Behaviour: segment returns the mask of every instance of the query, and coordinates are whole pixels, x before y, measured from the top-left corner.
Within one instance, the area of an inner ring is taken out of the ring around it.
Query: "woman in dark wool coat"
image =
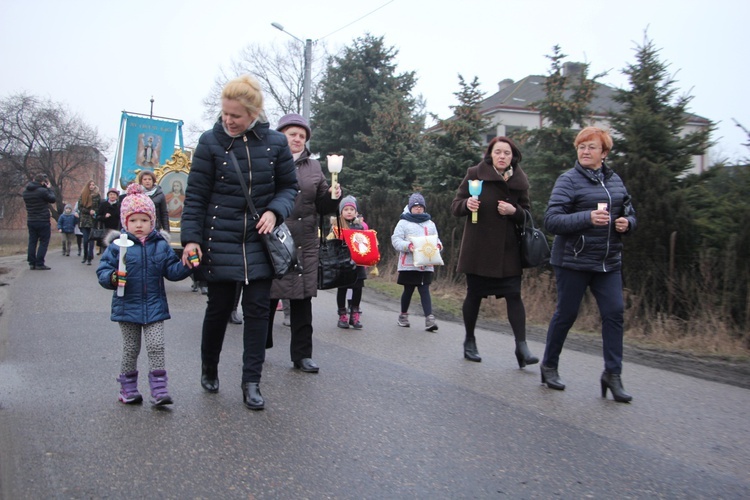
[[[271,340],[274,314],[279,299],[290,299],[291,340],[290,345],[290,357],[295,368],[306,373],[317,373],[319,368],[312,358],[313,344],[312,299],[317,293],[317,280],[319,243],[318,228],[319,214],[326,215],[337,211],[341,195],[341,187],[337,184],[337,196],[333,199],[330,187],[318,161],[312,157],[305,143],[311,139],[311,130],[306,120],[298,114],[287,114],[280,119],[277,129],[287,137],[297,171],[299,191],[292,214],[286,221],[298,249],[298,257],[302,265],[302,273],[291,273],[273,282],[271,294],[272,299],[268,347],[272,345]]]
[[[502,136],[490,140],[482,163],[468,169],[452,203],[452,213],[456,216],[466,216],[457,271],[466,273],[467,293],[462,308],[465,327],[464,358],[474,362],[481,362],[475,338],[475,328],[482,299],[492,295],[505,298],[508,318],[516,343],[515,356],[520,368],[539,362],[538,358],[531,354],[526,341],[526,316],[521,294],[522,269],[517,225],[524,223],[524,211],[530,208],[528,178],[519,165],[522,158],[521,152],[510,138]],[[481,183],[481,192],[477,197],[470,195],[470,182]],[[472,212],[476,212],[476,223],[473,222]]]
[[[259,81],[247,75],[228,82],[222,92],[222,110],[220,118],[212,129],[203,133],[195,150],[187,187],[181,224],[181,240],[184,248],[182,261],[187,264],[195,252],[200,260],[199,269],[208,283],[208,301],[203,323],[201,351],[202,363],[201,385],[207,392],[217,392],[219,388],[218,365],[228,321],[233,310],[236,283],[242,283],[242,305],[244,321],[243,341],[244,345],[241,389],[245,405],[252,410],[263,410],[265,402],[259,388],[264,360],[273,269],[259,235],[269,232],[291,214],[298,188],[292,155],[284,135],[269,128],[269,123],[262,121],[263,97]],[[230,158],[230,152],[234,153],[258,214],[258,221],[252,218],[237,172]]]

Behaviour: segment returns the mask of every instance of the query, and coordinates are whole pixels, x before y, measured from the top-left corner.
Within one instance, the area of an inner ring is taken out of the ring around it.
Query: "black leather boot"
[[[565,390],[565,385],[559,375],[557,368],[548,367],[543,364],[540,365],[541,375],[541,383],[547,385],[549,389],[560,390]]]
[[[621,375],[604,372],[603,371],[600,382],[601,384],[602,398],[606,398],[607,389],[610,390],[615,401],[624,403],[628,403],[632,400],[632,396],[626,393],[622,384]]]
[[[202,367],[201,386],[208,392],[215,393],[219,391],[218,367],[213,367],[203,364]]]
[[[247,408],[253,410],[260,410],[264,409],[264,400],[259,389],[259,383],[255,382],[246,382],[242,384],[243,400],[244,403]]]
[[[523,368],[527,365],[537,364],[540,360],[538,358],[532,355],[527,345],[526,341],[516,342],[515,355],[519,364],[519,368]]]
[[[474,362],[481,362],[482,359],[479,354],[478,351],[475,339],[468,339],[470,340],[465,340],[464,345],[464,358]]]

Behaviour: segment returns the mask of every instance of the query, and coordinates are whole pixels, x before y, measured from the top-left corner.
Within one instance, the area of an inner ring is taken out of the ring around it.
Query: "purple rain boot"
[[[118,396],[119,401],[125,404],[136,404],[141,403],[143,399],[137,388],[138,370],[126,373],[120,374],[116,380],[122,385]]]
[[[154,370],[149,373],[149,381],[151,393],[151,401],[152,405],[157,406],[168,405],[174,402],[168,393],[167,388],[167,384],[168,378],[165,370]]]

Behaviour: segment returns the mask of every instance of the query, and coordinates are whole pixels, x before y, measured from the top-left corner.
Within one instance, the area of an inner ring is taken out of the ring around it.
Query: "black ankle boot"
[[[202,367],[201,386],[208,392],[215,393],[219,391],[218,368],[209,366],[204,364]]]
[[[244,403],[247,408],[253,410],[260,410],[264,409],[264,400],[259,389],[259,383],[253,382],[246,382],[242,384],[243,400]]]
[[[632,400],[632,396],[626,393],[622,384],[621,375],[611,373],[603,372],[600,381],[601,384],[602,398],[606,398],[607,389],[610,390],[615,401],[624,403],[628,403]]]
[[[532,355],[527,345],[526,341],[516,342],[515,355],[519,364],[519,368],[523,368],[527,365],[537,364],[540,360],[538,358]]]
[[[541,383],[547,385],[549,389],[560,390],[565,390],[565,385],[559,375],[557,368],[548,367],[542,364],[540,365],[541,377]]]
[[[475,339],[468,339],[470,340],[465,340],[464,345],[464,358],[474,362],[481,362],[482,359],[479,354],[478,351]]]

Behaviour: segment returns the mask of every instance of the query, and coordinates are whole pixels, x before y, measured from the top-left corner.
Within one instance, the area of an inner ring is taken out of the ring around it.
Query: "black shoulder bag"
[[[290,231],[286,224],[283,222],[268,233],[259,235],[266,249],[271,264],[274,270],[274,278],[279,278],[293,271],[297,272],[301,272],[301,266],[298,260],[295,245]],[[233,151],[229,151],[230,158],[237,172],[241,187],[246,199],[252,220],[257,222],[260,217],[252,201],[249,190],[245,182],[236,157]]]
[[[547,263],[550,257],[550,249],[546,238],[542,231],[534,226],[533,218],[527,210],[523,209],[524,213],[524,223],[520,228],[520,239],[521,263],[523,268],[531,268],[540,266]],[[527,220],[530,221],[530,226],[527,225]]]
[[[352,260],[350,250],[345,241],[341,238],[327,239],[324,237],[323,216],[321,213],[319,220],[319,230],[320,240],[318,274],[318,289],[323,290],[352,286],[358,278],[357,264]]]

